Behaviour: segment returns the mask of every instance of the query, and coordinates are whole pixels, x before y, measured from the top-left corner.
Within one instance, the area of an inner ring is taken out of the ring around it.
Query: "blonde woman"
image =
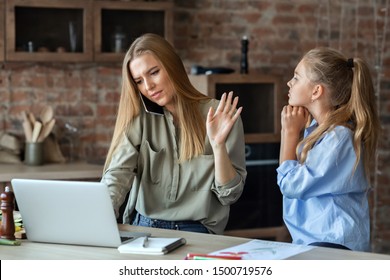
[[[246,178],[243,125],[240,116],[242,108],[237,108],[238,98],[233,98],[232,93],[224,94],[219,102],[198,92],[191,84],[181,60],[171,45],[163,38],[154,34],[145,34],[135,40],[125,55],[122,73],[122,89],[117,118],[112,141],[106,160],[102,181],[108,185],[116,213],[125,200],[126,196],[130,192],[123,218],[124,222],[136,225],[198,232],[222,234],[229,218],[229,206],[240,198]]]
[[[328,48],[317,48],[308,52],[297,65],[293,78],[288,82],[289,90],[289,104],[282,109],[282,139],[280,155],[280,165],[277,170],[278,184],[283,195],[283,213],[285,222],[295,243],[365,251],[370,250],[370,220],[368,202],[368,196],[370,172],[370,164],[375,158],[378,135],[380,129],[372,80],[369,70],[365,62],[358,58],[347,59],[338,51]],[[309,118],[314,118],[304,132],[304,139],[300,141],[300,134]]]

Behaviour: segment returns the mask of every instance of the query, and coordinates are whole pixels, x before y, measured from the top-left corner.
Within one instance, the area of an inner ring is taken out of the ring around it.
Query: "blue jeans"
[[[177,230],[193,232],[204,233],[209,233],[209,232],[205,226],[199,222],[195,221],[169,221],[154,219],[149,218],[137,213],[132,223],[132,225],[148,227]]]

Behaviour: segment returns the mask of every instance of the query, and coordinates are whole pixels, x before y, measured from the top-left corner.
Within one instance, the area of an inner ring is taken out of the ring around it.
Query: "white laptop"
[[[28,240],[38,242],[67,244],[112,247],[117,247],[126,240],[142,236],[150,235],[149,233],[133,232],[120,232],[118,228],[114,211],[107,186],[99,182],[88,182],[53,180],[12,179],[11,182],[15,197],[23,222]]]

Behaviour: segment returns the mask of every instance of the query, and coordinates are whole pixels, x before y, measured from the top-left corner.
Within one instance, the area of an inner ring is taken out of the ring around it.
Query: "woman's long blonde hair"
[[[185,161],[204,153],[206,134],[206,130],[205,119],[202,115],[199,106],[200,100],[209,100],[210,98],[204,95],[194,88],[189,79],[182,61],[171,44],[159,35],[148,33],[139,37],[133,42],[125,56],[122,67],[122,82],[121,93],[115,127],[110,147],[108,152],[104,169],[106,169],[112,158],[112,155],[121,137],[130,123],[140,112],[140,98],[138,89],[132,78],[129,67],[131,61],[136,57],[147,52],[153,54],[161,63],[164,69],[166,70],[175,90],[174,98],[177,106],[176,111],[180,129],[180,152],[179,161]]]
[[[333,109],[322,124],[311,134],[306,138],[302,140],[298,146],[302,148],[299,158],[300,162],[305,162],[308,152],[321,137],[336,126],[340,125],[349,127],[353,132],[353,144],[356,155],[355,170],[362,156],[365,172],[368,179],[370,174],[370,162],[375,158],[380,128],[379,119],[376,106],[374,89],[371,75],[368,66],[363,60],[358,58],[350,59],[345,58],[341,53],[334,49],[321,47],[314,49],[305,54],[302,60],[308,70],[308,76],[312,83],[324,85],[328,90],[330,94],[330,101]]]

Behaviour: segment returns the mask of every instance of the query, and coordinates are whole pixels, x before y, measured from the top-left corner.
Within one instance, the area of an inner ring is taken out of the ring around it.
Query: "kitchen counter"
[[[69,163],[64,163],[46,164],[39,166],[30,166],[23,164],[0,164],[0,185],[3,189],[5,183],[9,182],[14,178],[43,179],[50,179],[55,180],[59,179],[64,180],[89,180],[93,179],[100,180],[102,173],[103,169],[103,165],[97,164],[92,164],[84,162],[73,162]]]

